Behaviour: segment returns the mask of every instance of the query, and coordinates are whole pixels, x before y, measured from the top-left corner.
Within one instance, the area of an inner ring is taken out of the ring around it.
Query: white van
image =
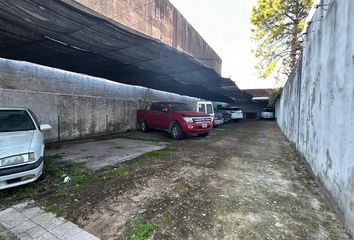
[[[200,112],[205,113],[210,115],[212,119],[213,122],[215,115],[213,104],[213,103],[209,101],[198,101],[197,106],[197,111]]]

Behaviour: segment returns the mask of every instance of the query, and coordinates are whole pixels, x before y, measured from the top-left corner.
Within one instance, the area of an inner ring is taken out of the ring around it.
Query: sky
[[[206,41],[217,53],[223,59],[222,70],[222,77],[230,77],[241,89],[256,88],[272,88],[276,86],[275,81],[269,80],[262,80],[257,77],[257,73],[254,66],[258,63],[252,52],[256,45],[251,39],[251,28],[250,19],[252,7],[256,4],[256,0],[169,0],[182,14],[187,20],[199,33]]]

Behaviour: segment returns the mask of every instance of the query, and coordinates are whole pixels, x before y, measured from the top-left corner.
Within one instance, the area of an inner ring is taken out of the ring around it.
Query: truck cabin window
[[[205,114],[205,105],[204,104],[200,104],[199,107],[198,111],[200,112],[204,112]]]
[[[169,105],[168,103],[168,107],[173,111],[193,111],[191,107],[185,104],[171,103]]]
[[[213,110],[213,106],[210,104],[205,105],[207,106],[207,113],[210,114],[214,114]]]

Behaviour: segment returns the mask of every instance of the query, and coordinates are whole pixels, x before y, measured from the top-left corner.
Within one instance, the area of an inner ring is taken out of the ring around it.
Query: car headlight
[[[24,154],[8,157],[7,157],[0,159],[0,167],[2,167],[14,165],[26,163],[32,162],[36,160],[35,154],[33,153],[27,153],[29,154]]]
[[[193,122],[193,118],[191,117],[183,117],[184,121],[186,121],[188,123],[192,123]]]

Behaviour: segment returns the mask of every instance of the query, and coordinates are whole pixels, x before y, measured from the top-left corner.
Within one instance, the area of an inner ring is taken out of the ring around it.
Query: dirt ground
[[[107,239],[121,235],[127,230],[127,226],[136,222],[155,222],[158,227],[153,239],[344,239],[348,238],[347,234],[332,208],[291,146],[274,122],[257,121],[226,125],[217,129],[207,138],[191,138],[178,142],[171,142],[178,149],[168,157],[152,159],[146,165],[138,167],[114,185],[109,183],[103,187],[92,187],[96,191],[82,194],[93,196],[94,205],[80,207],[79,223],[95,235]],[[161,132],[145,133],[129,133],[125,137],[136,138],[151,138],[160,141],[167,136]],[[87,207],[91,210],[83,211]]]
[[[152,239],[291,239],[351,239],[337,215],[291,145],[280,131],[275,122],[265,121],[245,121],[238,123],[225,125],[216,129],[206,138],[191,137],[181,141],[168,140],[164,132],[153,132],[147,133],[135,132],[119,135],[119,137],[162,142],[166,141],[173,150],[166,154],[156,157],[147,157],[144,161],[130,164],[127,171],[117,177],[91,182],[66,198],[60,200],[64,207],[68,217],[93,234],[103,239],[120,239],[134,226],[140,223],[152,223],[157,227],[153,234]]]

